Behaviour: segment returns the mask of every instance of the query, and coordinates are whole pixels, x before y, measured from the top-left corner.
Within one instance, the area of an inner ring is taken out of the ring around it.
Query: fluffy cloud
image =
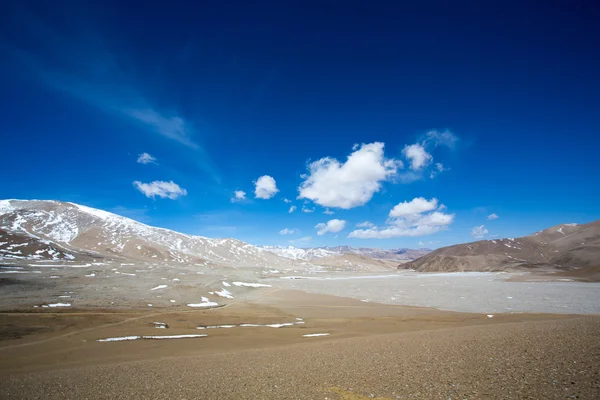
[[[370,228],[375,226],[372,222],[368,221],[363,221],[365,222],[358,223],[357,222],[356,227]]]
[[[304,180],[299,187],[299,198],[309,199],[322,206],[349,209],[366,204],[381,187],[381,182],[388,180],[396,176],[398,169],[402,167],[402,162],[394,159],[385,159],[384,154],[384,143],[375,142],[354,147],[352,152],[344,163],[330,157],[323,158],[309,164],[308,169],[308,174],[303,176]]]
[[[414,214],[418,214],[434,210],[438,207],[438,201],[435,197],[429,201],[422,197],[415,198],[409,202],[402,202],[398,204],[390,211],[389,216],[393,218],[397,218],[406,216]]]
[[[444,213],[445,209],[443,205],[438,206],[438,199],[427,200],[423,198],[416,198],[409,202],[402,202],[397,205],[390,211],[388,220],[386,226],[383,228],[372,226],[367,229],[354,230],[347,236],[351,238],[389,238],[407,236],[422,236],[432,234],[446,229],[454,221],[454,214],[448,214]]]
[[[265,175],[258,178],[255,182],[255,197],[262,199],[269,199],[273,197],[279,190],[276,186],[276,182],[274,178],[267,175]]]
[[[280,235],[291,235],[297,232],[295,231],[297,230],[285,228],[280,231],[279,232]]]
[[[333,215],[334,213],[334,212],[330,210],[327,207],[323,212],[324,214],[329,215]]]
[[[497,214],[493,213],[489,215],[488,214],[487,220],[494,220],[499,218],[499,216]]]
[[[427,166],[431,163],[433,159],[432,155],[428,153],[422,145],[417,143],[418,144],[409,145],[405,146],[402,152],[405,157],[409,160],[410,164],[410,168],[413,170],[420,170]]]
[[[488,234],[488,230],[483,225],[480,226],[472,227],[471,234],[475,239],[480,239],[484,238],[484,236]]]
[[[286,203],[290,203],[293,201],[289,200],[291,199],[283,198],[283,201]]]
[[[137,163],[144,164],[154,163],[156,162],[156,158],[149,154],[150,153],[143,153],[139,154],[137,161]]]
[[[134,181],[133,184],[137,189],[147,197],[151,198],[155,198],[157,196],[161,198],[168,198],[174,200],[182,196],[187,196],[187,191],[172,181],[167,182],[165,181],[154,181],[150,183],[143,183],[139,181]]]
[[[329,232],[334,233],[340,232],[345,227],[346,221],[337,219],[333,219],[325,223],[320,223],[315,226],[316,230],[318,228],[317,235],[321,236]]]
[[[292,213],[298,208],[294,205],[292,205],[289,209],[290,210],[287,212]]]
[[[239,190],[238,190],[234,192],[234,197],[230,199],[232,203],[235,202],[242,201],[246,199],[246,192]]]
[[[301,210],[302,212],[307,213],[311,213],[315,211],[315,208],[310,209],[305,206],[303,206]]]

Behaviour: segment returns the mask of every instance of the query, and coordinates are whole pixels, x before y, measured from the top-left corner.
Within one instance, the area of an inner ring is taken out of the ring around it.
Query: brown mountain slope
[[[584,225],[571,224],[563,224],[541,231],[529,236],[514,239],[484,240],[476,242],[440,248],[414,261],[399,265],[398,269],[412,269],[423,272],[444,271],[448,272],[469,271],[498,271],[531,269],[539,268],[549,270],[567,270],[600,265],[600,220]]]

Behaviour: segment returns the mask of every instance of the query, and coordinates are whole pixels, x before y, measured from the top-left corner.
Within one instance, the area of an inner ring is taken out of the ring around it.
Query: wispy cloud
[[[312,237],[310,236],[306,236],[301,238],[293,240],[289,240],[288,243],[292,245],[299,246],[307,245],[312,241]]]
[[[487,216],[487,220],[494,220],[499,218],[499,216],[497,214],[493,213]]]
[[[219,180],[206,152],[199,142],[201,136],[190,119],[177,111],[178,104],[163,97],[159,101],[151,95],[154,84],[144,79],[141,68],[115,46],[113,46],[89,24],[70,24],[66,28],[70,35],[62,34],[63,30],[55,29],[49,22],[38,17],[33,13],[21,10],[13,16],[20,31],[12,33],[36,43],[35,47],[23,45],[28,41],[0,41],[0,50],[30,78],[36,79],[45,86],[80,100],[104,113],[118,117],[146,131],[158,134],[182,144],[201,153],[202,164],[199,166],[215,179]]]

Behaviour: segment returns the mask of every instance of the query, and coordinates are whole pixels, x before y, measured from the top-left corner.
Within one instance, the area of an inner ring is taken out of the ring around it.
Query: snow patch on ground
[[[328,336],[331,334],[329,333],[316,333],[314,334],[305,334],[301,336],[304,337],[313,337],[324,336]]]
[[[234,297],[231,292],[223,288],[219,291],[215,291],[214,293],[219,296],[222,297],[230,299],[233,299]]]
[[[250,287],[254,288],[263,287],[272,287],[271,285],[265,284],[256,283],[238,282],[233,282],[233,285],[239,287]]]

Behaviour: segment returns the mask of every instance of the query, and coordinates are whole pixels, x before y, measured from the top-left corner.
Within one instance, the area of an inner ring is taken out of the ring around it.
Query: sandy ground
[[[93,310],[0,314],[0,398],[135,399],[139,398],[300,399],[385,399],[570,398],[598,398],[600,394],[600,317],[538,314],[505,314],[489,317],[485,314],[446,312],[433,309],[366,303],[355,299],[268,288],[255,291],[252,298],[233,301],[224,307],[207,310],[170,309],[158,310],[141,309],[124,312]],[[165,340],[141,340],[117,342],[97,342],[105,338],[136,335],[178,335],[207,333],[207,337]],[[266,326],[196,329],[212,325],[273,324],[288,323],[292,325],[275,328]],[[168,324],[168,329],[156,329],[153,322]],[[306,337],[302,335],[328,332],[328,336]]]

